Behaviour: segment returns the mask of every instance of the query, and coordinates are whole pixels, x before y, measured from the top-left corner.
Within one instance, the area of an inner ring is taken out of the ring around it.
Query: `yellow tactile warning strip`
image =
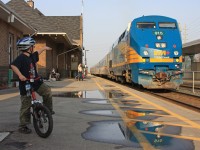
[[[178,126],[183,127],[200,129],[200,125],[188,119],[173,112],[165,108],[147,100],[146,99],[139,96],[135,94],[130,92],[119,86],[115,85],[115,87],[116,87],[122,91],[127,93],[139,99],[144,102],[148,103],[148,104],[153,106],[158,109],[163,111],[180,120],[181,120],[187,124],[179,124],[164,122],[159,122],[155,121],[155,122],[160,123],[168,125]],[[140,141],[141,147],[142,145],[144,149],[150,149],[149,145],[150,146],[151,145],[141,133],[146,133],[155,134],[159,134],[147,131],[138,131],[139,130],[138,129],[131,127],[132,128],[128,128],[136,133],[134,132],[139,135],[137,139]],[[113,106],[120,114],[124,122],[126,123],[129,121],[145,121],[143,120],[131,119],[126,117],[124,113],[120,108],[113,100],[112,98],[109,98],[110,101]],[[195,137],[179,135],[175,135],[162,133],[158,133],[163,136],[173,137],[175,138],[179,138],[183,139],[200,141],[200,137]],[[104,91],[104,88],[99,84],[95,78],[94,77],[95,82],[99,88],[103,91]],[[104,81],[110,84],[114,85],[112,82],[105,80]],[[153,149],[155,148],[151,146],[151,149]],[[154,121],[152,121],[150,122],[154,122]],[[147,142],[146,144],[144,143]],[[138,130],[136,131],[134,130]],[[141,132],[139,133],[137,132]]]
[[[155,149],[148,141],[139,131],[136,127],[130,127],[132,128],[128,128],[133,132],[136,134],[134,134],[139,143],[143,148],[145,150],[153,150]],[[129,121],[127,121],[128,119],[125,115],[121,110],[117,104],[113,102],[114,101],[110,98],[109,97],[110,102],[115,109],[119,111],[117,112],[119,112],[121,116],[123,121],[126,123]],[[103,87],[94,79],[93,79],[99,88],[103,91],[104,91]]]
[[[178,124],[169,122],[159,121],[150,121],[154,123],[169,125],[174,126],[186,127],[189,128],[195,128],[189,125],[183,124]],[[145,121],[144,120],[136,119],[130,119],[130,117],[127,121],[141,122]]]
[[[5,94],[0,95],[0,101],[10,98],[14,97],[19,95],[19,92],[15,92],[17,93]]]
[[[171,111],[170,111],[167,109],[152,102],[147,100],[146,99],[139,96],[129,91],[125,90],[122,88],[118,86],[115,87],[117,87],[122,91],[124,91],[135,97],[136,97],[145,102],[159,109],[160,110],[161,110],[169,114],[170,114],[175,117],[183,121],[184,122],[185,122],[194,127],[200,129],[200,124],[198,124],[190,120],[175,113]],[[109,84],[111,84],[110,81]],[[106,82],[108,82],[107,80]]]

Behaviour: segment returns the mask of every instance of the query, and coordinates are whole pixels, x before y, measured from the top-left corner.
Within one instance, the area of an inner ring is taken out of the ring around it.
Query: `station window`
[[[156,28],[156,24],[153,22],[138,22],[137,24],[137,28],[142,28],[140,29],[149,28]]]
[[[9,33],[9,46],[8,50],[9,56],[9,64],[11,64],[11,63],[14,59],[14,35],[11,33]]]
[[[159,24],[159,28],[168,28],[175,29],[176,27],[176,23],[164,22],[160,22]]]

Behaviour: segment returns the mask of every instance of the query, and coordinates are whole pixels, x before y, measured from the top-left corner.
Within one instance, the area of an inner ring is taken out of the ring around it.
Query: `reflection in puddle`
[[[125,104],[123,105],[135,104],[139,103],[139,101],[133,100],[121,100],[121,103]]]
[[[98,104],[110,104],[109,101],[105,100],[87,100],[83,102],[85,102],[85,103]]]
[[[120,117],[119,113],[115,110],[88,110],[84,111],[79,112],[81,113],[91,115],[98,115],[103,116],[116,117]]]
[[[132,143],[132,142],[127,140],[125,136],[125,134],[121,127],[120,122],[114,121],[102,121],[98,122],[93,122],[89,123],[90,125],[86,132],[82,133],[82,137],[85,139],[94,141],[101,142],[109,143],[121,145],[138,147],[138,148],[140,147],[138,143]]]
[[[93,98],[100,99],[104,99],[104,97],[100,92],[99,90],[94,90],[96,91],[80,91],[66,92],[56,93],[52,95],[55,97],[62,97],[77,98]]]
[[[103,93],[106,99],[107,98],[119,98],[127,96],[129,96],[129,94],[125,93],[121,92],[123,91],[117,90],[113,90],[109,91],[104,91],[104,93]]]
[[[137,114],[138,114],[138,113],[147,115],[150,114],[154,114],[165,115],[169,115],[169,114],[161,110],[154,110],[150,109],[136,108],[132,108],[128,107],[130,108],[124,107],[119,107],[123,110],[127,112],[125,113],[129,115],[134,114],[132,115]]]
[[[154,113],[158,110],[153,110],[137,109],[136,107],[134,111],[134,108],[125,108],[123,109],[125,110],[121,109],[125,113],[127,118],[132,119],[137,119],[150,121],[156,119],[161,116],[158,116],[150,115],[148,114]],[[120,116],[117,110],[87,110],[85,111],[81,111],[80,113],[91,115],[110,116],[108,117],[120,117]]]
[[[155,148],[169,150],[184,150],[182,149],[192,150],[194,149],[194,145],[192,141],[190,140],[181,139],[168,136],[163,136],[162,133],[167,134],[180,135],[181,133],[181,127],[165,125],[157,123],[149,122],[129,122],[127,123],[127,127],[124,125],[122,121],[96,121],[98,122],[93,122],[89,123],[90,127],[82,134],[82,137],[88,140],[92,140],[93,141],[110,143],[130,147],[138,148],[142,148],[140,144],[140,142],[148,141],[149,142],[145,144],[150,144],[150,146],[154,146]],[[140,136],[140,141],[136,138]]]

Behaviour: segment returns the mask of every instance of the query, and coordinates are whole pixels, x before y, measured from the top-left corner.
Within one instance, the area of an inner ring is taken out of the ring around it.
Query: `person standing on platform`
[[[78,81],[82,80],[83,82],[83,70],[81,62],[78,66]]]

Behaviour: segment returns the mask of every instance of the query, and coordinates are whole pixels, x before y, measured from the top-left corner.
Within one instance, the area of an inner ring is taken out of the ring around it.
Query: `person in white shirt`
[[[83,70],[81,62],[78,66],[78,81],[82,80],[83,82]]]

